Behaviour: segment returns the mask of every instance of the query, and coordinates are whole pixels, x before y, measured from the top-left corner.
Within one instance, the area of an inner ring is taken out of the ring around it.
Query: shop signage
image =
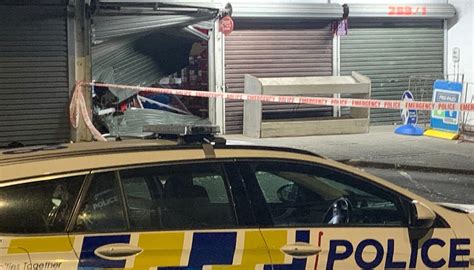
[[[463,87],[462,83],[452,82],[442,80],[438,80],[434,82],[433,91],[433,102],[453,103],[454,104],[459,103],[461,100],[462,91]],[[431,128],[454,132],[458,131],[459,118],[459,114],[457,111],[439,110],[433,110],[431,114]]]

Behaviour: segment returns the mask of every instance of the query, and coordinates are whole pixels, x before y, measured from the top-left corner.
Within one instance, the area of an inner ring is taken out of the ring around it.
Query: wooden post
[[[90,82],[92,77],[91,66],[91,50],[90,46],[91,42],[90,37],[90,19],[87,14],[87,7],[84,0],[74,0],[76,1],[71,1],[68,7],[69,11],[68,22],[69,39],[68,41],[69,51],[69,58],[73,60],[72,67],[70,66],[73,70],[69,80],[72,80],[70,94],[71,97],[74,89],[74,83],[77,81],[85,81]],[[81,117],[77,129],[71,128],[71,140],[75,142],[86,141],[92,141],[93,138],[91,132],[89,131]],[[83,87],[82,90],[89,112],[91,112],[92,100],[91,92],[89,87]]]

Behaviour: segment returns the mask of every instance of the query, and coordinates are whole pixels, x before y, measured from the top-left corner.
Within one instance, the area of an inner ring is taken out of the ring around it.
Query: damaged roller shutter
[[[145,1],[116,1],[100,0],[95,10],[92,22],[92,67],[94,80],[107,83],[148,86],[156,83],[166,75],[179,71],[188,64],[189,52],[193,43],[200,38],[187,33],[194,30],[189,26],[197,24],[214,25],[208,21],[212,21],[219,15],[220,9],[211,4],[205,5],[179,3],[181,4],[163,2],[153,3]],[[115,91],[117,96],[122,99],[134,94],[134,91]]]

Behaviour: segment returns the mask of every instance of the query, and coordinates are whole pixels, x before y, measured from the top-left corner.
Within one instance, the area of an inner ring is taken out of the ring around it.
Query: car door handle
[[[139,254],[143,251],[143,249],[139,247],[121,243],[117,243],[115,244],[108,244],[97,248],[94,252],[95,255],[101,258],[109,260],[122,260],[132,256],[135,256]]]
[[[321,248],[302,242],[298,242],[293,244],[283,246],[281,249],[282,252],[288,255],[296,257],[306,257],[310,256],[315,255],[321,252]]]

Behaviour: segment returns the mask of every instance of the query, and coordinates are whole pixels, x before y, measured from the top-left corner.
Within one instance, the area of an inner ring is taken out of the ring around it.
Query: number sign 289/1
[[[389,6],[388,9],[388,15],[393,16],[406,15],[410,16],[419,15],[426,16],[427,14],[427,7],[425,6]]]

